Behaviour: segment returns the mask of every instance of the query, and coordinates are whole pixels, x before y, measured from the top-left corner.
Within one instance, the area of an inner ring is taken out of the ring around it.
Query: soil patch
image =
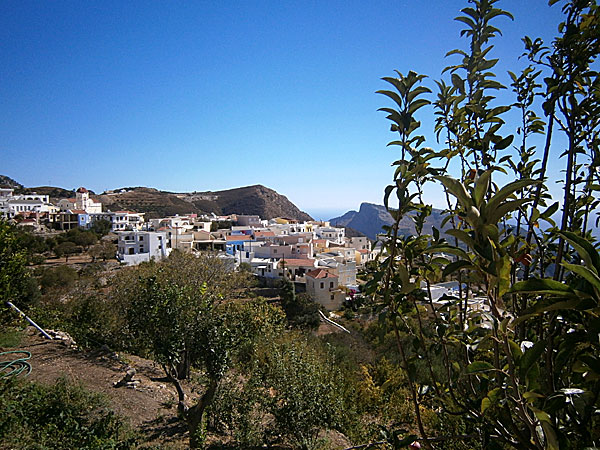
[[[32,326],[26,329],[26,335],[17,349],[31,352],[31,360],[32,371],[27,380],[50,384],[61,378],[65,378],[70,382],[80,384],[89,390],[101,393],[107,397],[113,410],[129,420],[130,424],[144,434],[152,444],[169,443],[171,448],[187,448],[187,437],[184,426],[177,420],[176,405],[177,396],[174,388],[163,380],[164,374],[161,368],[151,361],[131,355],[117,354],[106,348],[90,352],[85,352],[68,346],[68,342],[57,340],[49,340],[42,337]],[[113,387],[116,383],[122,380],[127,370],[133,368],[136,372],[133,379],[138,381],[135,387]]]

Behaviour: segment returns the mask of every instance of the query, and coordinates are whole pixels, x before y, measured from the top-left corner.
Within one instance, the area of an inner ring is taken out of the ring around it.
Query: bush
[[[67,266],[59,266],[54,268],[46,268],[41,271],[40,284],[44,293],[45,293],[50,289],[59,288],[63,288],[67,289],[73,286],[78,278],[78,274],[76,270]]]
[[[306,293],[296,295],[294,285],[291,281],[286,279],[281,281],[280,291],[281,304],[287,318],[289,324],[294,327],[302,329],[314,329],[318,327],[320,322],[318,311],[320,306],[312,300]]]
[[[135,447],[135,439],[127,424],[107,407],[106,401],[100,395],[89,392],[79,386],[70,385],[64,380],[60,380],[50,387],[35,383],[27,383],[13,378],[0,383],[0,448],[20,448],[43,449],[47,448],[112,449],[126,449]]]

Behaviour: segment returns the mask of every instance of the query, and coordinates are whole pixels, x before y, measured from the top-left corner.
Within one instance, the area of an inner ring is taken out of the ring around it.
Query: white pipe
[[[12,302],[8,301],[6,303],[11,307],[18,313],[23,317],[33,326],[39,331],[40,331],[42,335],[48,339],[53,340],[53,338],[47,333],[31,319],[25,314],[17,307],[12,303]]]
[[[325,322],[330,324],[336,327],[349,334],[351,332],[341,325],[327,318],[320,310],[318,311],[321,317]]]

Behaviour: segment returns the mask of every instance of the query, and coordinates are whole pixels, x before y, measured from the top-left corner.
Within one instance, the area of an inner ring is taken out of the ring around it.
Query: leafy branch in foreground
[[[548,48],[540,40],[524,39],[530,65],[519,74],[508,73],[516,100],[512,105],[497,105],[495,92],[505,88],[492,71],[496,65],[491,40],[501,33],[494,23],[501,17],[513,17],[495,6],[495,0],[475,0],[455,19],[466,26],[460,34],[468,39],[468,50],[453,49],[448,55],[459,55],[462,61],[447,68],[451,82],[437,81],[438,93],[433,105],[436,117],[434,134],[446,146],[438,151],[423,146],[425,139],[419,132],[421,124],[413,115],[429,104],[423,76],[412,72],[385,79],[396,91],[379,91],[394,102],[393,108],[382,108],[399,138],[389,144],[401,147],[392,184],[385,189],[384,203],[395,219],[383,244],[382,260],[368,287],[381,309],[382,319],[393,331],[402,370],[406,375],[421,444],[433,449],[444,438],[425,426],[422,415],[423,408],[431,408],[446,414],[462,416],[471,444],[484,448],[553,449],[594,447],[600,445],[600,341],[600,255],[589,229],[590,215],[599,203],[598,138],[600,133],[599,80],[593,65],[600,49],[600,12],[595,1],[564,1],[565,20],[559,27],[559,35]],[[423,234],[424,224],[432,209],[422,201],[426,183],[438,183],[444,190],[447,202],[445,229]],[[549,161],[555,152],[566,160],[562,203],[550,201],[546,184]],[[521,123],[515,131],[522,141],[516,146],[502,115],[514,107],[521,115]],[[434,298],[432,286],[439,281],[455,281],[457,289]],[[400,236],[397,225],[407,216],[415,223],[415,236]],[[537,149],[528,142],[534,134],[546,135],[542,158],[536,158]],[[555,123],[567,138],[564,149],[550,139]],[[510,170],[517,179],[502,184]],[[557,226],[552,216],[560,210],[562,218]],[[459,158],[458,175],[454,171],[453,158]],[[540,98],[543,113],[535,112]],[[537,80],[544,76],[545,91]],[[549,120],[547,128],[541,118],[542,114]],[[390,203],[395,193],[397,206]]]

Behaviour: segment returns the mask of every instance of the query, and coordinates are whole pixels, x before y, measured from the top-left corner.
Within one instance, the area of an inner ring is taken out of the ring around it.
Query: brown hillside
[[[276,217],[286,217],[301,220],[312,220],[309,215],[301,211],[284,196],[273,190],[260,185],[210,192],[172,193],[144,187],[130,188],[101,195],[100,200],[105,208],[113,211],[120,210],[132,210],[146,213],[148,218],[190,213],[241,214],[258,215],[262,218],[269,219]]]
[[[152,188],[138,187],[124,192],[105,194],[100,195],[99,199],[105,209],[113,211],[128,210],[145,213],[147,218],[154,218],[180,214],[178,215],[203,212],[188,202],[179,198],[174,194],[157,190]]]

